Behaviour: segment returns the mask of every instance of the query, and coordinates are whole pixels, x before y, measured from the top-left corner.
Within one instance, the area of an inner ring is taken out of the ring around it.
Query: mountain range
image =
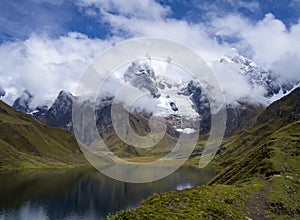
[[[129,110],[127,105],[119,102],[119,108],[123,109],[128,112],[130,125],[138,134],[145,135],[150,131],[149,120],[151,116],[162,117],[166,122],[167,128],[167,132],[163,139],[155,146],[147,150],[141,149],[136,149],[120,140],[114,129],[111,112],[113,101],[115,97],[112,94],[98,97],[96,103],[77,97],[66,91],[61,91],[54,101],[52,105],[41,105],[33,108],[30,103],[34,99],[34,95],[27,90],[12,104],[13,108],[26,114],[46,125],[53,127],[62,128],[74,133],[72,117],[72,107],[75,103],[82,109],[87,107],[92,109],[95,105],[95,119],[97,127],[97,131],[112,151],[122,157],[141,156],[154,156],[168,152],[176,142],[176,140],[182,132],[193,132],[199,130],[201,136],[205,137],[210,130],[211,122],[211,113],[210,104],[207,96],[201,85],[196,79],[186,77],[183,81],[171,79],[165,75],[158,74],[159,69],[154,68],[155,63],[148,60],[133,61],[125,70],[123,77],[117,77],[113,75],[111,82],[117,81],[118,85],[123,84],[127,84],[147,93],[146,99],[140,103],[138,103]],[[258,66],[251,60],[239,55],[221,57],[217,62],[217,65],[234,65],[238,68],[239,74],[243,75],[253,87],[262,85],[265,89],[265,98],[267,99],[277,94],[281,91],[286,93],[292,89],[298,82],[294,82],[280,83],[279,79],[270,71]],[[255,124],[257,115],[264,111],[266,107],[258,102],[253,102],[246,99],[242,99],[231,103],[227,103],[227,113],[225,137],[230,137],[240,133],[243,130]],[[88,126],[94,123],[91,119],[93,116],[83,111],[77,116],[81,118],[81,127]],[[99,134],[88,133],[80,137],[81,141],[89,145],[93,143],[93,137]],[[196,121],[200,121],[200,127],[194,127]],[[198,147],[197,152],[202,151]],[[2,90],[3,96],[6,91]]]
[[[297,82],[282,83],[269,72],[243,57],[221,58],[220,63],[233,63],[239,65],[240,73],[247,77],[250,84],[263,86],[266,92],[264,97],[267,99],[280,92],[285,92],[285,96],[267,106],[251,102],[246,99],[239,100],[235,103],[227,103],[227,126],[224,139],[213,161],[218,171],[208,185],[159,195],[154,195],[145,201],[138,208],[119,212],[106,218],[109,219],[124,219],[165,218],[214,219],[299,219],[300,214],[300,147],[300,89]],[[96,106],[96,116],[97,134],[87,134],[79,138],[85,143],[98,144],[93,142],[93,135],[100,135],[110,150],[120,157],[135,163],[137,157],[146,158],[148,162],[154,160],[170,151],[176,143],[179,135],[189,129],[193,132],[197,131],[192,122],[200,119],[200,133],[198,142],[189,162],[198,161],[204,148],[210,127],[210,106],[205,93],[199,84],[193,80],[177,84],[157,76],[153,68],[146,62],[133,62],[125,72],[124,83],[129,83],[134,87],[148,92],[149,103],[159,103],[161,108],[159,112],[150,112],[138,105],[131,111],[120,102],[115,107],[129,112],[129,126],[140,136],[148,135],[150,128],[149,121],[151,116],[164,118],[167,125],[167,131],[160,142],[153,147],[145,149],[137,148],[123,142],[114,130],[111,113],[113,96],[99,97],[97,103],[77,97],[66,91],[61,91],[53,104],[31,108],[30,103],[34,96],[26,89],[22,96],[16,99],[12,108],[0,100],[0,170],[55,168],[67,168],[88,164],[79,147],[76,139],[72,132],[94,122],[89,112],[82,111],[75,117],[80,117],[82,124],[78,127],[72,123],[72,105],[79,105],[80,109]],[[121,123],[123,119],[117,116],[116,120]],[[1,94],[5,96],[5,91],[0,89]]]
[[[157,114],[167,118],[171,115],[182,117],[186,116],[191,117],[201,117],[201,134],[209,132],[211,119],[210,104],[206,94],[197,80],[193,79],[189,79],[179,82],[173,79],[157,74],[149,61],[134,61],[125,72],[121,82],[115,78],[113,80],[121,84],[128,83],[134,87],[144,91],[149,92],[150,96],[143,104],[147,103],[148,106],[134,106],[136,112],[144,114]],[[35,96],[27,90],[12,104],[15,109],[31,115],[35,118],[50,126],[63,128],[73,132],[72,111],[72,105],[74,101],[79,102],[81,99],[66,91],[61,91],[54,101],[52,105],[43,105],[35,107],[30,107],[30,103]],[[239,70],[239,74],[245,76],[251,86],[262,86],[265,90],[265,98],[268,99],[281,92],[286,93],[296,86],[300,82],[286,82],[282,83],[273,73],[259,66],[249,59],[239,55],[234,55],[230,56],[225,56],[216,61],[217,65],[235,65]],[[227,103],[227,124],[225,134],[228,137],[253,123],[253,118],[266,107],[262,104],[245,99],[241,99],[231,103]],[[111,123],[109,118],[111,117],[109,112],[114,98],[114,94],[99,97],[97,103],[93,104],[86,100],[80,102],[96,105],[97,118],[103,120],[97,120],[98,127],[104,127],[99,124],[106,120],[105,126]],[[173,131],[169,129],[169,133],[175,134],[182,130],[181,126]],[[150,112],[154,109],[157,112]],[[178,111],[173,111],[175,107]]]

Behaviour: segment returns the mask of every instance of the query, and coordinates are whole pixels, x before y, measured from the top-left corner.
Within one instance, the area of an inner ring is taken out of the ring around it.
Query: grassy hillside
[[[233,137],[226,139],[221,147],[220,154],[214,159],[219,168],[219,172],[208,185],[182,191],[176,191],[160,195],[155,195],[143,202],[141,206],[135,209],[124,211],[108,216],[107,219],[300,219],[300,87],[287,96],[272,104],[258,116],[254,125]]]
[[[16,111],[11,107],[0,101],[0,170],[7,169],[47,168],[48,167],[63,167],[76,165],[86,163],[86,162],[77,144],[75,137],[70,133],[63,129],[49,127],[35,120],[31,117],[21,112]]]
[[[268,177],[288,170],[293,171],[299,171],[300,165],[300,89],[298,88],[287,96],[270,105],[267,109],[258,116],[257,121],[255,125],[244,131],[239,135],[228,140],[221,146],[221,155],[215,159],[223,169],[215,179],[211,182],[231,184],[238,180],[258,173]]]

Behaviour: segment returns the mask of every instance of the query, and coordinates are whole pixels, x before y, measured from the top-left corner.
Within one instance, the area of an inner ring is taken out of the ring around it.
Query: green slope
[[[86,163],[78,146],[75,137],[69,132],[62,129],[49,127],[35,120],[31,117],[21,112],[16,111],[11,107],[0,101],[0,169],[19,169],[36,168],[59,167],[63,167],[76,165]]]
[[[238,180],[258,173],[267,176],[271,176],[287,170],[293,170],[299,172],[300,164],[300,89],[298,88],[287,96],[270,105],[267,109],[258,116],[257,121],[255,125],[244,131],[238,136],[232,138],[226,141],[221,148],[221,155],[216,158],[222,170],[215,178],[212,182],[221,183],[234,183]]]
[[[215,159],[215,163],[219,168],[219,172],[207,186],[200,186],[194,189],[190,189],[180,192],[176,191],[160,195],[155,195],[143,202],[141,206],[135,209],[124,211],[108,216],[107,219],[250,219],[300,219],[300,87],[285,97],[272,104],[258,116],[254,125],[244,130],[236,136],[226,139],[222,145],[220,153]]]

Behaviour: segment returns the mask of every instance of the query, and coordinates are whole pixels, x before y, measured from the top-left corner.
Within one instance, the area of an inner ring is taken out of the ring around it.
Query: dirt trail
[[[263,181],[267,184],[264,187],[259,190],[249,197],[246,203],[245,214],[246,212],[246,217],[250,220],[250,219],[255,220],[265,220],[269,219],[265,214],[265,212],[269,210],[269,206],[267,202],[267,199],[269,192],[272,188],[272,184],[269,182],[265,180]]]

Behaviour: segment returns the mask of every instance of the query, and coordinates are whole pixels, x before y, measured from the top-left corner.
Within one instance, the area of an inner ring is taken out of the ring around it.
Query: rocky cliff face
[[[47,112],[45,116],[45,120],[46,120],[48,125],[56,127],[61,127],[66,129],[72,131],[72,105],[75,98],[71,93],[63,91],[61,91],[53,104]]]
[[[71,93],[63,91],[60,92],[52,105],[50,104],[40,105],[34,108],[30,108],[30,103],[34,96],[29,92],[26,89],[23,94],[14,102],[13,107],[17,110],[30,114],[34,118],[39,120],[50,126],[55,127],[59,127],[64,128],[72,132],[72,119],[71,121],[72,113],[72,105],[75,98]]]

